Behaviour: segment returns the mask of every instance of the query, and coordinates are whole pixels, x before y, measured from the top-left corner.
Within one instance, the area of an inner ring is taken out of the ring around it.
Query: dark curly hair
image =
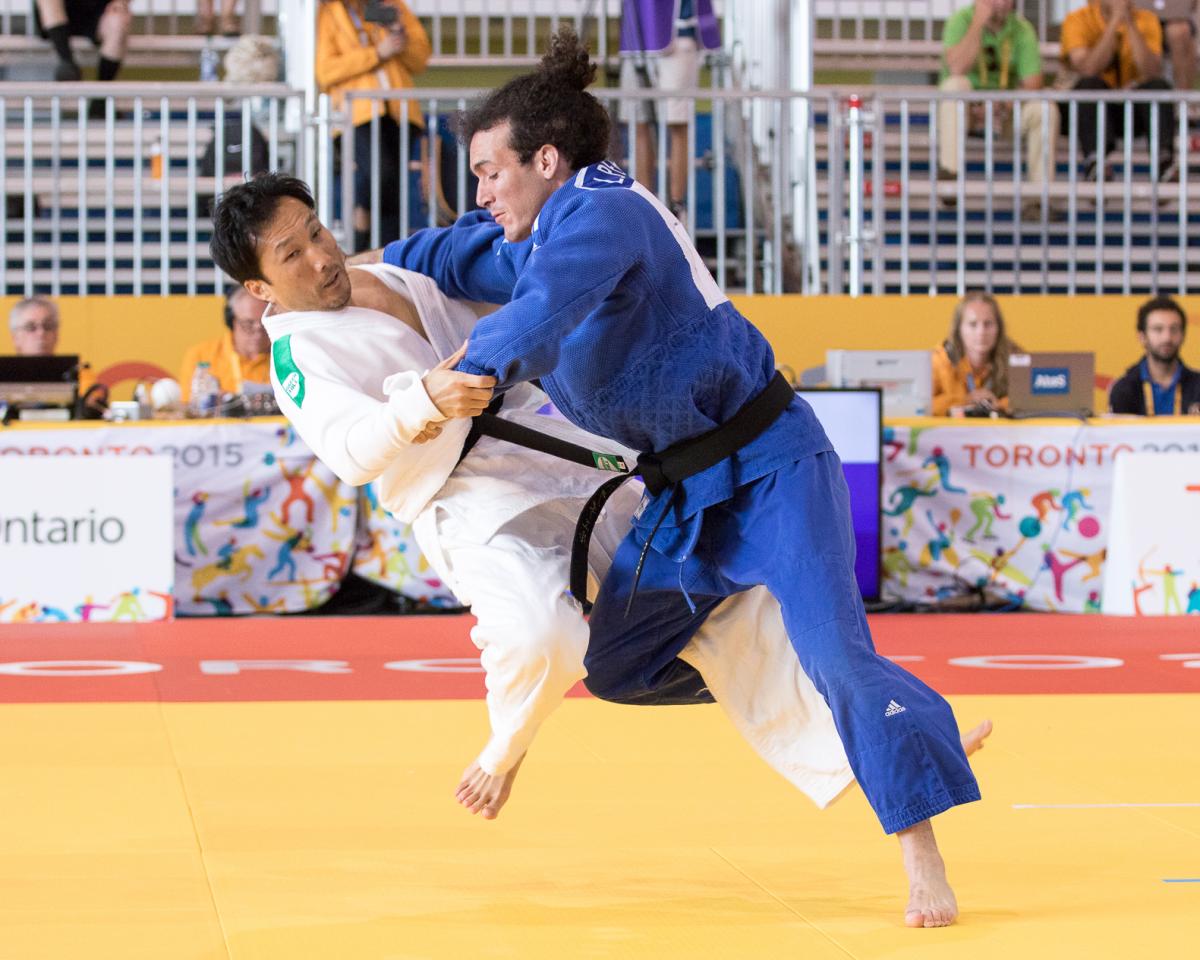
[[[597,68],[572,28],[565,24],[551,39],[549,49],[536,70],[510,80],[460,117],[457,132],[462,142],[468,146],[475,133],[491,129],[505,122],[510,123],[510,146],[522,164],[528,164],[539,147],[548,144],[555,146],[574,170],[606,159],[610,135],[610,119],[605,107],[585,89],[594,80]]]
[[[214,205],[212,213],[213,231],[210,241],[210,253],[216,265],[238,283],[253,279],[263,280],[257,246],[260,232],[270,223],[280,201],[288,197],[298,200],[311,210],[315,208],[313,197],[306,184],[298,179],[281,173],[261,173],[227,190]]]

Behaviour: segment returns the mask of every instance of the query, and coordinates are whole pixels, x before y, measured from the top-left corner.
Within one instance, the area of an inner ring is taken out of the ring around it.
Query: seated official
[[[1143,358],[1129,368],[1124,375],[1111,386],[1109,398],[1110,411],[1114,413],[1154,416],[1190,414],[1200,416],[1200,373],[1185,366],[1179,358],[1186,333],[1187,317],[1181,306],[1172,297],[1160,296],[1147,301],[1139,308],[1137,319],[1137,335],[1144,352]]]
[[[246,384],[255,384],[270,392],[269,356],[270,342],[261,320],[267,304],[250,295],[242,286],[230,288],[226,294],[225,317],[226,331],[216,338],[195,344],[185,352],[179,380],[184,404],[190,401],[191,387],[197,365],[205,361],[219,382],[221,394],[246,394]]]
[[[1019,349],[1006,335],[1004,321],[996,299],[980,290],[968,293],[955,309],[948,338],[932,355],[933,381],[932,411],[934,416],[986,415],[1008,409],[1008,379],[1009,357]]]
[[[9,328],[15,354],[29,356],[51,356],[56,354],[60,327],[60,318],[57,304],[48,297],[34,296],[17,302],[10,311]],[[109,394],[107,386],[98,383],[86,364],[80,364],[78,390],[81,401],[82,415],[86,418],[100,418],[108,407]]]

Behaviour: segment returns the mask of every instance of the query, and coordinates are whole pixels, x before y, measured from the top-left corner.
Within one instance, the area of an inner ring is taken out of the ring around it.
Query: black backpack
[[[243,125],[240,117],[227,117],[224,122],[224,175],[241,174],[243,167]],[[264,135],[251,123],[250,130],[250,156],[249,173],[253,175],[267,170],[269,165],[269,147]],[[216,161],[217,139],[214,127],[213,136],[200,160],[199,176],[204,177],[216,176]]]

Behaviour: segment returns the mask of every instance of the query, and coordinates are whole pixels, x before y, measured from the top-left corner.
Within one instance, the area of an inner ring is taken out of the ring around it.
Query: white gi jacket
[[[262,319],[272,342],[271,380],[281,408],[305,443],[344,481],[357,486],[377,479],[380,504],[400,520],[411,523],[419,547],[437,573],[464,604],[473,604],[479,621],[472,633],[486,671],[492,738],[477,762],[490,773],[501,773],[520,760],[541,723],[583,673],[586,626],[573,603],[558,596],[565,583],[571,520],[606,474],[484,436],[459,464],[469,420],[448,420],[440,436],[417,446],[410,442],[428,423],[444,421],[424,390],[422,375],[463,344],[478,317],[468,305],[445,298],[429,278],[384,264],[361,266],[413,301],[429,340],[423,339],[401,320],[369,308],[349,307],[337,312],[267,312]],[[727,601],[682,655],[700,671],[734,723],[762,757],[822,806],[852,779],[830,714],[789,649],[775,603],[753,592]],[[537,412],[548,399],[529,383],[509,390],[499,415],[590,448],[634,458],[632,451]],[[557,620],[549,619],[557,634],[544,645],[558,649],[560,656],[530,657],[513,627],[535,629],[530,611],[557,602]],[[517,556],[519,574],[501,573],[492,559],[497,548]],[[629,517],[616,512],[613,548],[628,529]],[[544,539],[551,549],[525,557],[524,542]],[[475,557],[466,556],[472,543],[478,546]]]

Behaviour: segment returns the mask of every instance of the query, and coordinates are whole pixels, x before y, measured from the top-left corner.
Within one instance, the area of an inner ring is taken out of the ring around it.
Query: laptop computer
[[[0,357],[0,402],[13,406],[55,406],[72,407],[75,401],[78,383],[79,355],[59,355],[41,356],[11,355]]]
[[[1090,416],[1092,412],[1095,364],[1094,353],[1028,353],[1011,355],[1009,362],[1009,409],[1014,417]]]
[[[1161,20],[1166,21],[1191,19],[1193,15],[1193,0],[1135,0],[1135,6],[1139,9],[1145,10],[1154,14]]]

